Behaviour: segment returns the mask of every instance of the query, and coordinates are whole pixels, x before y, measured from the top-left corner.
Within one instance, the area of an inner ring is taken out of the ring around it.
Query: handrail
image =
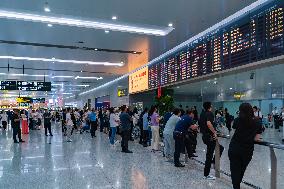
[[[266,146],[278,149],[284,150],[284,145],[275,143],[273,143],[265,141],[255,141],[255,144],[262,145],[262,146]]]

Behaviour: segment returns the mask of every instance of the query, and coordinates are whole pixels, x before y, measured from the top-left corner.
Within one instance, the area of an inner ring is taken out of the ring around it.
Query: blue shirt
[[[92,112],[89,114],[89,117],[90,121],[96,121],[96,113]]]
[[[143,130],[148,130],[148,113],[146,113],[144,114],[142,120],[143,118]]]
[[[183,133],[187,133],[189,128],[193,123],[193,122],[192,118],[188,115],[184,115],[181,119],[181,120],[177,122],[176,126],[174,131],[178,131]]]

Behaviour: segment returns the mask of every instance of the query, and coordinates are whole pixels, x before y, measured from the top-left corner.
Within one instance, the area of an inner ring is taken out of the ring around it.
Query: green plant
[[[158,99],[158,96],[156,96],[155,100],[155,104],[157,105],[159,112],[160,115],[164,115],[168,110],[174,106],[173,91],[174,93],[173,89],[168,89],[164,88],[163,90],[162,88],[162,94]]]

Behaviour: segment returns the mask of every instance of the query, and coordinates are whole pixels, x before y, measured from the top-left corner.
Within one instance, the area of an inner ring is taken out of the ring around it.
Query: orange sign
[[[146,90],[148,90],[148,66],[146,67],[141,69],[137,71],[130,75],[129,76],[129,94],[134,93]]]

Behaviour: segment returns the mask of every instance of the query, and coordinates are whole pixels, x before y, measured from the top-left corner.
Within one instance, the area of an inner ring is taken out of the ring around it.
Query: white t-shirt
[[[111,113],[110,116],[110,121],[109,119],[110,125],[110,127],[117,127],[119,124],[118,120],[119,121],[120,120],[118,114]]]
[[[67,113],[66,116],[66,125],[71,126],[73,125],[73,122],[71,118],[71,114],[69,113]]]
[[[1,119],[2,117],[1,121],[6,121],[6,123],[8,118],[7,114],[3,113],[2,115],[1,113]]]

